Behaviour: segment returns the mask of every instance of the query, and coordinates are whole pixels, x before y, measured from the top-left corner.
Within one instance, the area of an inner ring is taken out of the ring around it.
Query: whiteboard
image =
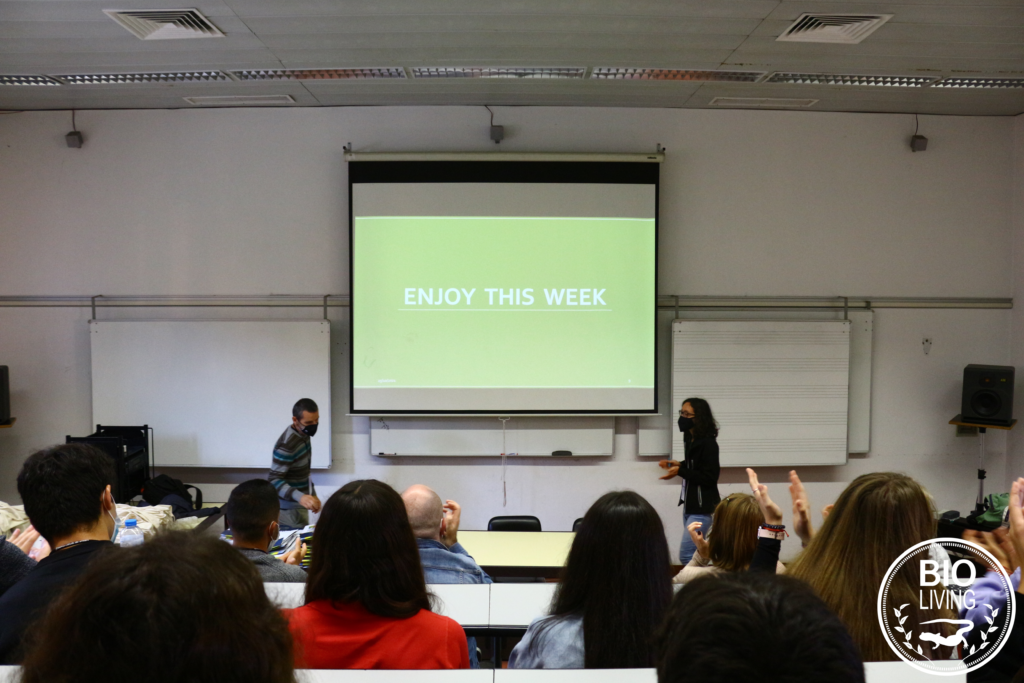
[[[850,356],[848,426],[848,453],[867,453],[870,449],[871,381],[873,320],[873,311],[850,311],[849,315],[850,325]],[[672,452],[672,437],[677,432],[676,421],[679,406],[673,404],[671,393],[671,364],[673,311],[659,312],[658,325],[659,416],[639,417],[638,452],[640,456],[670,456]],[[713,313],[716,318],[750,319],[750,312],[718,312]],[[806,313],[794,313],[767,312],[763,315],[778,319],[782,316],[806,316]]]
[[[721,466],[835,465],[847,463],[847,429],[850,353],[850,321],[727,320],[676,320],[673,324],[673,405],[680,405],[688,396],[707,399],[722,429],[718,439]],[[683,460],[684,447],[683,434],[677,430],[673,434],[673,459]]]
[[[502,452],[502,422],[496,417],[385,417],[370,418],[370,451],[372,455],[395,456],[499,456]],[[505,435],[505,452],[525,456],[550,456],[555,450],[569,450],[575,456],[612,456],[614,440],[614,416],[563,416],[521,417],[508,418]]]
[[[319,430],[312,440],[313,468],[329,468],[331,461],[330,329],[327,321],[90,321],[92,369],[93,423],[107,425],[150,425],[154,431],[156,465],[168,467],[201,467],[270,468],[275,442],[291,422],[291,408],[300,397],[312,398],[320,408]]]

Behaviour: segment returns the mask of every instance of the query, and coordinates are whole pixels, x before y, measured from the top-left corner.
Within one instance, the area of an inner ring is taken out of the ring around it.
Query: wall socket
[[[925,337],[922,341],[923,350],[925,355],[929,355],[932,344],[932,339],[929,337]]]

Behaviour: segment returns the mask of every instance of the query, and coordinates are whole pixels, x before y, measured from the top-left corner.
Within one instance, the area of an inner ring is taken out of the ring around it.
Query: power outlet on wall
[[[925,355],[929,355],[932,344],[932,339],[929,337],[925,337],[922,341],[923,351]]]

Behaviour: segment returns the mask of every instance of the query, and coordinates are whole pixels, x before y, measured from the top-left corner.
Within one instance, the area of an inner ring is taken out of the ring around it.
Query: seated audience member
[[[653,634],[664,615],[672,596],[669,553],[662,523],[656,511],[643,497],[631,490],[607,493],[597,500],[586,513],[571,547],[562,579],[555,592],[549,616],[535,619],[511,655],[508,668],[643,668],[654,666]]]
[[[386,484],[375,480],[359,480],[346,484],[325,502],[313,536],[313,555],[306,586],[304,606],[286,612],[295,642],[297,667],[316,669],[450,669],[470,667],[466,637],[458,622],[432,612],[416,543],[401,496]]]
[[[819,531],[809,538],[806,548],[788,567],[789,575],[807,582],[844,623],[866,661],[895,661],[899,658],[886,642],[878,621],[878,593],[886,571],[901,554],[915,544],[934,538],[936,533],[936,519],[929,496],[915,480],[903,474],[884,472],[860,475],[840,495]],[[932,630],[938,625],[922,626],[921,622],[942,618],[956,619],[956,614],[946,610],[928,610],[927,617],[920,608],[919,589],[908,572],[896,574],[889,587],[889,601],[895,604],[910,604],[904,613],[909,613],[908,631]],[[953,653],[943,645],[931,658],[946,659]]]
[[[25,462],[17,479],[17,487],[31,522],[53,549],[51,554],[42,560],[0,598],[0,663],[18,663],[21,657],[21,637],[26,627],[39,616],[62,589],[74,582],[94,557],[111,546],[117,532],[116,509],[110,486],[115,477],[112,461],[108,455],[91,446],[83,444],[67,444],[50,447],[31,455]]]
[[[228,525],[232,532],[232,545],[253,562],[265,582],[306,582],[306,573],[299,565],[306,552],[306,544],[302,544],[284,555],[283,561],[268,554],[268,550],[279,534],[278,516],[280,511],[277,492],[269,480],[255,479],[244,482],[235,488],[230,495],[225,512]]]
[[[713,516],[712,531],[708,539],[704,539],[699,522],[693,522],[686,528],[697,549],[690,561],[673,579],[673,583],[686,583],[710,572],[740,572],[748,569],[758,545],[758,531],[766,522],[757,500],[750,494],[734,493],[722,499],[716,507]],[[785,573],[785,567],[777,562],[776,574]]]
[[[70,590],[62,595],[29,634],[23,669],[23,683],[70,683],[80,681],[112,683],[223,683],[290,683],[294,681],[291,640],[285,620],[268,599],[254,565],[218,539],[198,537],[180,532],[165,532],[142,545],[98,557]]]
[[[26,576],[31,569],[37,565],[38,559],[42,559],[50,553],[49,545],[43,542],[43,551],[33,560],[29,555],[33,546],[40,537],[39,533],[30,525],[24,532],[20,529],[15,530],[8,538],[0,537],[0,597],[4,594],[9,588]]]
[[[413,485],[401,494],[417,544],[426,584],[475,584],[492,583],[492,580],[458,542],[457,535],[462,510],[456,501],[450,500],[443,503],[438,495],[431,488],[421,485]],[[467,637],[471,668],[479,668],[476,639]]]
[[[722,573],[702,577],[683,586],[673,600],[664,623],[656,637],[658,683],[760,683],[764,681],[790,681],[832,683],[862,683],[865,679],[863,664],[855,644],[841,622],[806,584],[790,577],[755,573]]]

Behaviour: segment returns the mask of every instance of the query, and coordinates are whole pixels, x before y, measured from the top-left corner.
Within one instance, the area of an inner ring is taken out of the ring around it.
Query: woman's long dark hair
[[[294,683],[292,638],[282,613],[270,602],[254,563],[223,541],[175,531],[161,533],[139,547],[98,552],[82,575],[29,630],[27,651],[20,680],[24,683],[75,683],[79,681],[177,683],[181,681],[231,683]]]
[[[346,602],[358,601],[371,613],[384,617],[407,618],[415,615],[422,609],[431,610],[430,596],[427,591],[417,545],[400,495],[389,486],[376,480],[357,480],[349,483],[333,494],[324,505],[312,538],[313,554],[306,584],[305,603],[323,600]]]
[[[654,508],[640,495],[631,491],[616,491],[603,495],[588,510],[574,539],[563,575],[552,602],[551,614],[556,617],[583,616],[585,668],[641,668],[654,666],[655,658],[652,637],[672,598],[669,552],[662,522]],[[542,636],[543,626],[537,635]]]
[[[694,397],[685,399],[684,403],[689,403],[693,409],[694,415],[694,421],[693,436],[695,439],[700,438],[713,438],[717,437],[719,431],[717,422],[714,417],[709,404],[705,399]]]

